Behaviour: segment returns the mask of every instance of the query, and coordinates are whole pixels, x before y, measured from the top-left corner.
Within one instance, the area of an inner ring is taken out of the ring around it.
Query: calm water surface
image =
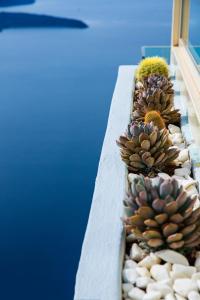
[[[140,46],[145,45],[166,45],[170,43],[171,1],[147,0],[134,1],[106,0],[97,1],[91,0],[38,0],[32,5],[3,8],[0,11],[43,13],[51,15],[81,19],[89,24],[90,28],[86,30],[50,29],[41,29],[5,30],[0,33],[0,86],[1,90],[0,111],[0,269],[0,300],[71,300],[73,296],[74,281],[79,259],[81,246],[87,222],[101,147],[106,126],[110,103],[119,64],[135,64],[140,58]]]

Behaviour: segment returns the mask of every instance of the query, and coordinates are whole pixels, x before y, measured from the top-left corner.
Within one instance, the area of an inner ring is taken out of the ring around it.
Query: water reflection
[[[1,12],[0,15],[0,30],[12,28],[27,28],[56,27],[73,28],[84,29],[88,27],[88,25],[82,21],[81,20],[58,17],[56,17],[47,15],[43,15],[26,13],[17,13],[5,12]]]

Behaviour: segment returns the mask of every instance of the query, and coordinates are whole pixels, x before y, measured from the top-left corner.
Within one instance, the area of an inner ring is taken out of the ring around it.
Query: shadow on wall
[[[32,4],[36,2],[36,0],[0,0],[0,7],[16,6],[21,5],[25,5]]]
[[[84,29],[88,28],[88,25],[82,21],[81,20],[65,18],[43,15],[24,13],[19,13],[1,12],[0,15],[0,31],[5,30],[3,29],[31,28],[50,28],[48,27],[71,28]]]

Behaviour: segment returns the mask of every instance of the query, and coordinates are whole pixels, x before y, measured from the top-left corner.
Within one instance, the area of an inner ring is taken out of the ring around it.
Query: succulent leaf
[[[130,184],[132,186],[139,186],[139,193],[135,187],[136,194],[129,193],[129,198],[125,201],[126,207],[129,207],[132,212],[132,217],[128,217],[124,220],[126,228],[136,235],[138,231],[140,240],[143,239],[143,243],[152,250],[167,248],[172,249],[177,251],[188,250],[200,245],[200,207],[196,208],[194,198],[183,189],[184,188],[179,186],[175,179],[165,179],[158,177],[154,179],[145,178],[141,175],[132,177],[134,178]],[[165,195],[168,190],[168,196]]]
[[[128,129],[125,135],[120,137],[117,143],[121,150],[121,157],[128,167],[129,171],[136,173],[141,173],[148,176],[153,177],[159,172],[165,170],[165,168],[173,170],[173,161],[178,157],[179,151],[177,147],[172,147],[168,144],[168,140],[169,134],[166,128],[159,130],[158,127],[151,123],[146,124],[142,122],[134,122],[128,125]]]

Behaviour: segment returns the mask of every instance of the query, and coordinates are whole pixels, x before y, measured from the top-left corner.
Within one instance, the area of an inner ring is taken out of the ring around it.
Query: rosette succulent
[[[159,248],[168,248],[176,250],[191,249],[199,245],[200,243],[200,207],[195,209],[194,206],[197,199],[195,197],[189,196],[182,186],[179,186],[178,182],[174,179],[165,180],[159,177],[155,179],[145,178],[142,176],[135,176],[131,184],[128,196],[124,203],[127,209],[128,208],[131,215],[124,220],[127,231],[135,234],[139,241],[142,241],[145,246],[151,249],[157,250]]]
[[[148,176],[153,177],[160,171],[169,170],[174,167],[173,161],[178,157],[179,152],[178,148],[171,146],[171,142],[169,138],[169,134],[167,129],[165,128],[161,130],[151,122],[151,123],[146,124],[142,122],[134,122],[128,125],[128,129],[125,135],[119,137],[117,143],[121,150],[121,157],[123,161],[127,164],[128,170],[134,173],[141,173]]]
[[[142,80],[137,82],[134,95],[133,110],[134,108],[133,115],[133,120],[143,121],[146,113],[153,110],[158,111],[163,119],[167,123],[176,123],[180,121],[180,114],[178,110],[174,108],[174,93],[173,86],[170,80],[163,76],[157,75],[152,75]]]

